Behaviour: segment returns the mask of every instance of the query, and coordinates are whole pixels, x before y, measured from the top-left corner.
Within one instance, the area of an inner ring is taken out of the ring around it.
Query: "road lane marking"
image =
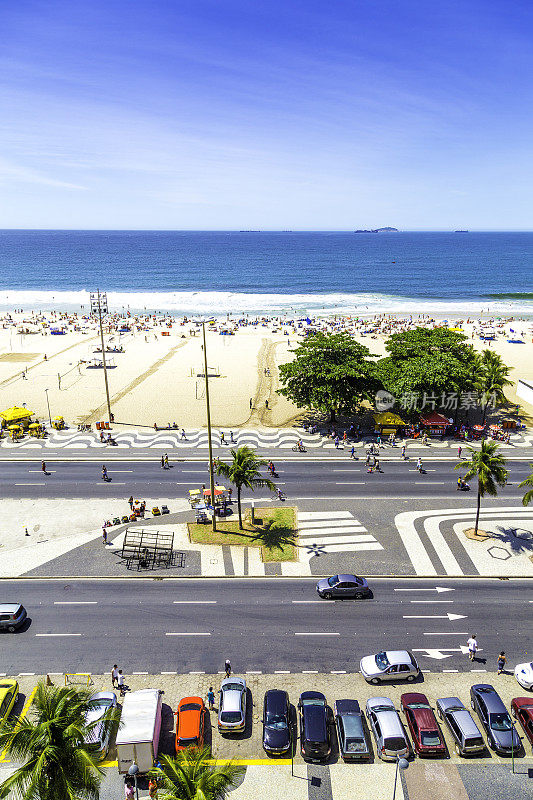
[[[303,669],[302,674],[318,674],[318,670],[304,670]]]
[[[295,632],[294,635],[297,636],[340,636],[340,632]]]
[[[288,670],[276,670],[275,669],[274,674],[290,674],[290,671]]]
[[[54,605],[87,605],[96,604],[99,602],[97,601],[54,601]]]
[[[291,603],[294,604],[305,604],[320,603],[323,601],[319,600],[292,600]]]
[[[460,671],[457,669],[443,669],[442,672],[445,673],[457,673]]]
[[[423,633],[423,635],[428,635],[432,636],[445,635],[468,636],[470,634],[467,632],[451,632],[446,632],[441,633],[433,632]]]
[[[168,632],[164,634],[167,636],[211,636],[211,632]]]
[[[259,675],[263,673],[260,671],[246,671],[245,675],[246,674],[253,675]]]
[[[366,483],[361,481],[354,482],[335,482],[335,485],[363,485]]]
[[[427,599],[429,600],[410,600],[409,602],[413,604],[423,604],[432,603],[430,604],[438,603],[453,604],[454,602],[455,601],[451,600]]]
[[[75,637],[82,636],[82,634],[80,633],[39,633],[34,635],[37,637],[70,637],[74,636]]]
[[[29,473],[41,473],[44,471],[42,470],[28,470]],[[47,474],[51,474],[56,472],[56,470],[48,470],[47,468],[46,472]]]
[[[18,674],[20,677],[27,676],[34,676],[35,674],[35,672],[22,672]]]
[[[163,671],[162,670],[161,675],[177,675],[177,671]]]
[[[178,601],[173,601],[173,604],[215,604],[219,601],[213,600],[176,600]]]
[[[15,483],[14,486],[37,486],[44,485],[47,483],[43,481],[42,482],[24,483]]]
[[[135,675],[148,675],[148,672],[144,671],[133,671],[132,674]]]
[[[189,674],[194,675],[201,675],[205,674],[205,671],[190,671]],[[173,673],[176,674],[178,673]]]
[[[345,670],[334,670],[336,671],[331,671],[330,674],[345,674],[348,672]]]
[[[450,621],[454,621],[458,619],[463,619],[468,617],[465,615],[453,614],[449,612],[444,615],[403,615],[403,619],[447,619]]]

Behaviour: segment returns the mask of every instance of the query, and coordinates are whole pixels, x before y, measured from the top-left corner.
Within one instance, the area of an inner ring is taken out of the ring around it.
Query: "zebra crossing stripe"
[[[306,547],[310,554],[321,552],[334,553],[385,549],[349,511],[336,511],[332,512],[298,512],[299,538],[302,546]]]

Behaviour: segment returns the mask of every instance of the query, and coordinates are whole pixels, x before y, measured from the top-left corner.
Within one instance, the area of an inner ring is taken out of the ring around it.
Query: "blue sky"
[[[404,229],[532,229],[533,5],[529,2],[390,0],[308,1],[176,0],[90,0],[3,0],[0,10],[0,228],[346,229],[392,225]]]

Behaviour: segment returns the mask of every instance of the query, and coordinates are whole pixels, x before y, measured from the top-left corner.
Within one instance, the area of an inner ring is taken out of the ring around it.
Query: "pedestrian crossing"
[[[380,550],[384,549],[374,536],[356,519],[350,511],[324,511],[310,512],[298,511],[298,524],[300,548],[307,552],[308,556],[346,552]]]

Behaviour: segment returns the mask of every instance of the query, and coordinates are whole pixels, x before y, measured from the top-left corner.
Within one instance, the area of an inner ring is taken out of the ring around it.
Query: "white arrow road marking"
[[[467,615],[461,615],[449,613],[443,615],[403,615],[403,619],[444,619],[448,618],[450,622],[451,621],[467,618]]]
[[[403,592],[426,591],[435,591],[438,593],[454,591],[456,590],[453,588],[437,586],[433,588],[417,588],[419,587],[411,588],[395,588],[394,591],[399,592]]]
[[[415,650],[412,652],[418,652],[423,654],[424,656],[440,660],[445,658],[452,657],[452,653],[443,654],[440,650],[436,649],[427,649],[425,650]],[[457,652],[461,652],[458,649]]]
[[[436,636],[441,635],[448,635],[469,636],[468,632],[451,632],[447,631],[449,632],[426,632],[422,634],[425,635]]]
[[[454,653],[460,653],[464,655],[468,653],[468,646],[460,645],[460,648],[440,648],[436,649],[428,648],[419,649],[413,648],[413,652],[417,652],[432,658],[441,659],[449,657]],[[478,648],[478,652],[482,651],[482,648]]]

